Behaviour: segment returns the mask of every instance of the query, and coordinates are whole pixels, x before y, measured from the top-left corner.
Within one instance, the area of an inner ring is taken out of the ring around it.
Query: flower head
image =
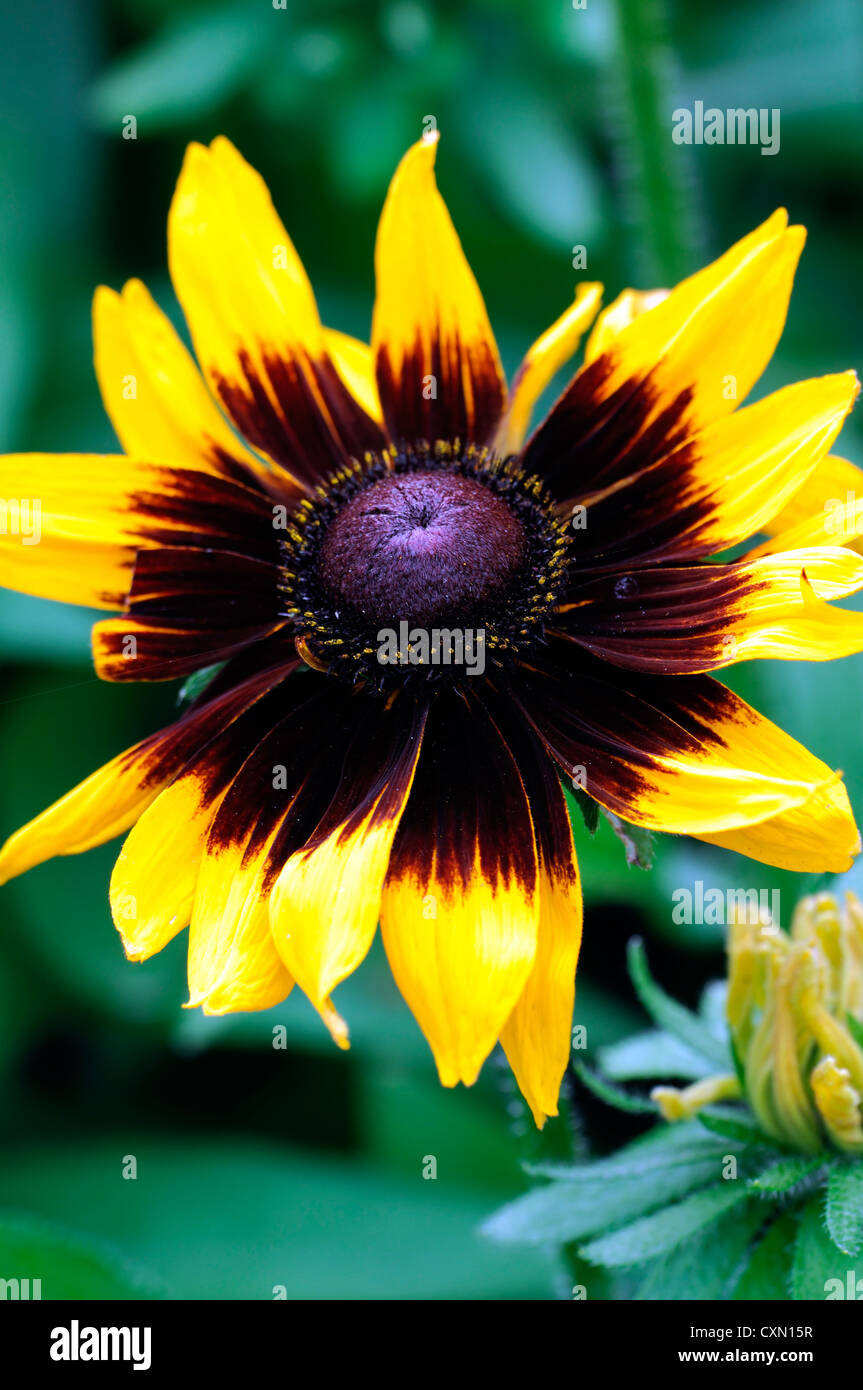
[[[683,1091],[659,1086],[652,1093],[666,1119],[683,1119],[720,1098],[744,1095],[766,1135],[792,1148],[814,1154],[829,1145],[855,1154],[863,1151],[863,904],[849,892],[843,908],[830,893],[803,899],[794,910],[790,934],[782,933],[775,924],[742,914],[730,928],[727,1015],[731,1039],[742,1076],[741,1086],[734,1076],[706,1078]]]
[[[598,314],[602,287],[590,283],[529,351],[508,390],[482,298],[434,180],[436,135],[414,145],[396,171],[379,224],[371,347],[322,326],[310,284],[262,180],[225,138],[189,149],[169,216],[169,262],[199,367],[139,281],[95,295],[95,361],[104,401],[125,452],[111,457],[18,455],[0,460],[0,493],[41,500],[41,544],[22,549],[13,533],[0,535],[0,581],[25,591],[118,611],[93,629],[95,669],[106,680],[166,680],[220,665],[212,680],[174,724],[127,750],[14,835],[0,855],[3,878],[129,831],[111,881],[111,906],[129,958],[142,961],[189,925],[189,1003],[212,1013],[272,1006],[299,983],[342,1045],[348,1034],[331,995],[367,954],[379,920],[394,976],[429,1040],[443,1083],[471,1082],[499,1038],[538,1121],[555,1112],[569,1044],[581,919],[580,885],[560,771],[574,777],[607,811],[648,828],[687,833],[790,868],[845,869],[860,844],[841,778],[708,674],[752,656],[825,659],[863,647],[863,617],[827,605],[863,586],[863,558],[817,534],[791,549],[778,534],[732,563],[712,558],[763,530],[817,474],[858,390],[851,372],[800,383],[737,410],[768,362],[783,325],[803,233],[779,213],[670,293],[627,291],[596,319],[579,369],[545,420],[529,433],[534,405]],[[819,1082],[838,1114],[841,1086],[825,1074]]]

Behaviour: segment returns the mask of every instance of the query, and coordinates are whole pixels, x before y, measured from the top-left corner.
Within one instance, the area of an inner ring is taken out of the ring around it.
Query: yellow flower
[[[600,306],[601,286],[590,283],[529,351],[508,390],[482,298],[434,180],[435,136],[407,151],[386,197],[375,252],[377,287],[370,347],[322,326],[308,278],[262,180],[226,139],[189,147],[169,217],[169,265],[198,359],[197,365],[140,282],[95,294],[95,362],[106,408],[125,452],[110,457],[17,455],[0,460],[0,495],[40,503],[41,543],[23,547],[13,526],[0,535],[0,582],[27,592],[117,611],[93,629],[95,668],[104,680],[166,680],[223,662],[218,674],[177,722],[126,751],[13,836],[0,856],[3,878],[129,831],[111,882],[111,905],[129,958],[142,961],[189,925],[189,1003],[212,1013],[273,1006],[298,982],[343,1045],[348,1031],[330,996],[367,954],[379,920],[395,978],[431,1044],[443,1083],[471,1082],[499,1038],[538,1121],[555,1112],[569,1045],[582,906],[572,835],[555,763],[609,811],[646,827],[697,836],[784,867],[843,870],[860,846],[841,778],[707,674],[752,656],[825,659],[863,648],[863,617],[827,605],[863,586],[863,558],[817,532],[792,549],[780,535],[732,564],[710,558],[769,526],[817,478],[858,390],[851,372],[799,383],[737,410],[767,365],[782,328],[803,234],[780,212],[670,293],[627,291],[596,319],[580,368],[546,419],[529,433],[535,401],[577,348]]]

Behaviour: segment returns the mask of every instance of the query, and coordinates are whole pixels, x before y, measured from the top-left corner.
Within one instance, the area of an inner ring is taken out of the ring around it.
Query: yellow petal
[[[643,427],[683,391],[692,393],[682,413],[690,432],[734,410],[759,378],[772,355],[784,325],[795,269],[806,237],[803,227],[787,227],[787,217],[782,209],[706,268],[683,281],[647,313],[637,314],[626,327],[607,342],[605,350],[606,369],[598,389],[600,399],[607,400],[624,382],[649,378],[656,402]]]
[[[119,755],[94,773],[10,837],[0,852],[0,884],[5,882],[53,856],[79,853],[103,843],[126,830],[160,791],[160,780],[150,783],[147,774],[151,766],[151,748],[148,741]]]
[[[392,843],[411,788],[422,741],[424,715],[402,700],[391,720],[385,711],[377,728],[369,724],[349,752],[343,773],[342,796],[336,795],[320,825],[305,846],[289,858],[274,885],[270,901],[270,918],[274,942],[288,970],[321,1014],[339,1045],[347,1046],[347,1029],[330,1002],[331,992],[361,963],[371,946],[379,916],[381,894]]]
[[[392,851],[381,911],[381,929],[393,976],[432,1048],[443,1085],[472,1084],[524,989],[535,958],[539,910],[533,825],[523,785],[512,757],[484,713],[441,694],[432,710],[414,789]]]
[[[725,830],[720,833],[698,834],[697,838],[773,866],[798,872],[841,873],[849,869],[860,849],[860,837],[845,787],[837,775],[832,781],[816,789],[809,799],[770,818],[742,828]]]
[[[243,549],[243,543],[230,533],[235,514],[247,527],[250,517],[271,526],[271,506],[256,490],[189,468],[154,464],[122,455],[58,455],[34,453],[0,456],[0,498],[30,498],[29,519],[38,521],[38,543],[30,544],[20,525],[3,527],[0,509],[0,584],[28,593],[101,608],[122,608],[129,591],[136,550],[164,543],[181,544],[191,536],[195,545],[211,535],[214,542],[234,541],[234,548]]]
[[[0,853],[0,884],[53,856],[84,852],[126,831],[166,786],[216,734],[224,735],[231,725],[268,690],[280,684],[291,667],[288,663],[250,679],[188,713],[173,724],[126,750],[94,773],[10,837]]]
[[[527,983],[499,1036],[520,1088],[530,1106],[537,1126],[542,1127],[546,1117],[558,1114],[558,1095],[571,1050],[576,969],[582,933],[582,903],[574,849],[571,845],[571,873],[566,873],[561,863],[553,865],[539,860],[539,914],[536,955]]]
[[[324,339],[331,358],[343,381],[371,418],[379,422],[383,420],[375,375],[373,354],[369,345],[337,330],[324,329]]]
[[[188,322],[197,357],[214,394],[246,439],[275,466],[286,470],[308,489],[313,487],[352,455],[381,444],[381,433],[348,390],[329,357],[311,285],[261,177],[225,138],[219,137],[207,148],[194,143],[188,148],[169,215],[169,258],[173,283]]]
[[[834,771],[730,691],[708,676],[670,677],[616,671],[607,663],[581,657],[551,642],[544,659],[547,670],[524,674],[519,700],[547,748],[572,776],[578,772],[593,798],[622,817],[653,829],[713,838],[773,819],[780,832],[807,824],[820,853],[825,851],[821,836],[826,818],[835,833],[846,824],[847,804]],[[842,837],[820,867],[845,856],[846,835]],[[805,815],[778,819],[795,808],[805,808]]]
[[[129,280],[120,295],[103,286],[96,291],[93,303],[93,318],[95,366],[105,408],[127,454],[221,474],[245,466],[258,476],[264,476],[264,469],[227,424],[208,391],[193,360],[171,324],[139,280]]]
[[[777,514],[767,520],[762,529],[772,538],[751,553],[757,555],[821,545],[831,546],[840,545],[860,550],[863,533],[863,470],[831,453],[823,458]]]
[[[480,291],[466,259],[445,204],[435,185],[434,166],[438,134],[434,132],[416,143],[403,158],[391,182],[378,229],[375,258],[377,288],[372,331],[372,345],[383,412],[392,438],[486,442],[494,431],[505,404],[506,390],[497,349]]]
[[[614,338],[640,315],[648,311],[668,297],[669,291],[661,289],[650,291],[627,289],[620,294],[598,317],[585,346],[584,362],[586,366],[611,348]]]
[[[583,533],[581,553],[584,564],[629,558],[680,559],[715,553],[756,533],[807,478],[834,441],[860,389],[854,372],[847,372],[791,385],[709,426],[656,463],[616,481],[594,493],[581,493],[580,500],[587,508],[588,524]]]
[[[592,320],[601,301],[603,286],[597,283],[582,283],[577,288],[574,302],[546,332],[532,345],[513,378],[508,408],[498,428],[494,445],[496,452],[503,456],[518,452],[527,434],[534,406],[556,374],[575,353],[583,333]]]
[[[188,925],[208,826],[219,802],[208,798],[194,774],[188,774],[165,788],[141,815],[125,841],[112,873],[110,892],[112,915],[129,960],[144,961],[162,949],[176,934]]]
[[[232,844],[220,845],[212,835],[199,874],[190,929],[188,961],[189,999],[186,1008],[202,1005],[205,1015],[271,1008],[285,999],[294,984],[273,942],[269,920],[269,859],[281,822],[265,838],[263,844],[252,845],[253,831],[237,836]]]

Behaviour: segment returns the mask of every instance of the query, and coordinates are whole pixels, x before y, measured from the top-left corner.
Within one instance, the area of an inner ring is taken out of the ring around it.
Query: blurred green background
[[[88,303],[94,286],[140,275],[176,318],[165,266],[164,219],[186,141],[226,133],[263,173],[314,282],[326,323],[368,336],[375,223],[394,164],[431,114],[442,131],[439,180],[485,295],[507,368],[572,298],[572,246],[587,246],[586,278],[605,281],[608,299],[629,283],[647,289],[693,271],[783,203],[810,231],[785,336],[757,394],[800,377],[859,365],[863,124],[861,9],[855,0],[736,0],[720,5],[554,0],[289,0],[278,10],[270,1],[80,0],[19,6],[5,0],[0,27],[3,75],[0,97],[0,433],[3,450],[113,450],[92,370]],[[492,1247],[475,1234],[479,1220],[525,1186],[522,1162],[576,1144],[599,1153],[621,1140],[629,1123],[577,1091],[571,1125],[559,1120],[537,1136],[503,1066],[493,1058],[473,1091],[441,1091],[426,1048],[377,953],[338,994],[354,1043],[342,1056],[298,995],[271,1013],[215,1021],[184,1012],[184,939],[146,966],[126,964],[106,907],[113,847],[48,864],[0,894],[0,1277],[43,1277],[43,1295],[271,1298],[277,1285],[290,1297],[545,1298],[563,1288],[550,1255]],[[91,676],[87,613],[7,593],[0,596],[0,833],[8,833],[121,748],[173,716],[174,687],[110,687]],[[651,874],[629,868],[607,826],[591,841],[579,826],[587,915],[577,1011],[593,1050],[641,1025],[623,967],[626,938],[644,933],[655,973],[673,994],[694,1003],[704,980],[723,972],[721,928],[673,926],[670,892],[701,877],[709,886],[780,887],[787,908],[805,883],[686,840],[661,842]],[[734,686],[832,764],[844,769],[858,816],[863,810],[863,656],[816,668],[771,662],[734,673]],[[781,109],[781,149],[673,146],[670,112],[693,101]],[[840,452],[863,463],[859,415],[842,437]],[[288,1048],[272,1048],[275,1023],[286,1025]],[[137,140],[121,138],[126,115],[137,117]],[[426,1156],[437,1158],[437,1180],[422,1178]]]

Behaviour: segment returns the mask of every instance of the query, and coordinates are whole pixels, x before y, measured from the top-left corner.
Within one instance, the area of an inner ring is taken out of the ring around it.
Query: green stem
[[[615,0],[618,38],[614,79],[619,92],[622,119],[619,137],[625,198],[623,212],[638,237],[636,258],[638,275],[646,277],[641,288],[671,286],[695,269],[693,245],[688,149],[672,142],[671,50],[668,44],[663,0]]]

